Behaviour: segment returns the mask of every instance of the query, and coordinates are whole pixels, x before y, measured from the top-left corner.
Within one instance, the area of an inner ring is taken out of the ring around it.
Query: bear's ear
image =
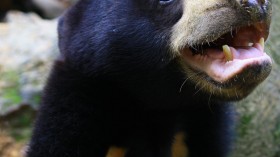
[[[136,7],[140,7],[143,11],[143,9],[150,10],[152,9],[154,11],[158,9],[163,9],[161,8],[166,7],[171,5],[177,3],[177,6],[179,2],[180,4],[180,0],[137,0],[136,3]]]
[[[64,33],[63,29],[64,25],[64,17],[62,16],[59,18],[57,30],[58,32],[59,43],[57,44],[59,44],[59,48],[62,48],[62,41],[61,43],[62,38],[62,34]],[[60,52],[64,52],[62,51],[60,50]]]
[[[59,35],[60,37],[60,35],[63,30],[64,21],[64,17],[62,15],[59,19],[58,23],[58,27],[57,27]]]
[[[182,16],[183,12],[183,9],[182,0],[137,0],[133,2],[134,4],[134,8],[135,8],[139,9],[139,13],[152,20],[157,27],[159,26],[160,30],[165,29],[166,29],[170,30],[179,20]]]
[[[146,5],[144,4],[148,5],[147,4],[162,5],[168,5],[173,3],[177,3],[175,2],[180,0],[139,0],[137,1],[141,4],[142,4]]]
[[[64,19],[62,15],[59,19],[58,24],[58,28],[59,28],[63,25]]]

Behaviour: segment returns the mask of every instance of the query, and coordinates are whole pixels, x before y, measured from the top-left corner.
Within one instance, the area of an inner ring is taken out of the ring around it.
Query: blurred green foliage
[[[5,115],[9,110],[10,109],[17,106],[21,103],[22,103],[22,98],[20,94],[20,82],[19,84],[20,75],[17,71],[9,70],[6,71],[1,73],[0,78],[1,81],[5,82],[5,86],[1,89],[2,93],[0,93],[1,99],[5,101],[4,102],[1,107],[1,110],[0,115],[1,115]],[[23,110],[25,111],[15,116],[10,117],[6,120],[7,119],[1,119],[1,116],[0,117],[0,128],[3,129],[11,135],[15,139],[20,142],[25,142],[30,138],[31,134],[31,126],[34,120],[34,115],[33,111]],[[39,97],[35,99],[38,99],[38,100],[35,101],[39,102],[39,98]]]
[[[8,84],[2,89],[3,93],[1,95],[2,99],[7,100],[3,107],[8,107],[10,105],[19,104],[21,101],[22,100],[20,95],[19,86],[19,76],[18,72],[14,71],[5,71],[7,72],[3,72],[0,76],[0,80],[2,80],[6,82]]]

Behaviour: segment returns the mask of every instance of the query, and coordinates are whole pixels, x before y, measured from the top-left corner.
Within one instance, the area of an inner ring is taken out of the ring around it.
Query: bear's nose
[[[241,0],[237,1],[239,2],[241,6],[249,15],[253,21],[262,21],[267,19],[268,18],[267,14],[268,15],[271,5],[271,0]]]
[[[261,7],[265,4],[266,0],[240,0],[241,5],[244,7]]]

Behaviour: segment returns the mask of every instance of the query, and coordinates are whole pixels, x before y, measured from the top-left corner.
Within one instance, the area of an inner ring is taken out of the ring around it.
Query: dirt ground
[[[12,137],[8,136],[6,133],[2,132],[1,134],[0,132],[0,157],[23,157],[24,151],[26,147],[25,144],[16,142],[15,141]]]

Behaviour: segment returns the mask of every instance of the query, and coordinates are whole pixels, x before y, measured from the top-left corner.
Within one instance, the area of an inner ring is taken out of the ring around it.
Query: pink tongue
[[[231,51],[232,54],[234,59],[238,59],[241,60],[246,59],[259,57],[264,55],[264,50],[261,45],[257,43],[252,46],[244,47],[230,47]],[[207,51],[206,49],[206,53],[210,58],[217,59],[221,59],[225,57],[224,53],[220,50],[214,49],[208,49]]]
[[[263,56],[264,52],[264,50],[260,44],[255,44],[251,47],[244,47],[238,48],[240,47],[235,48],[231,47],[231,51],[233,55],[233,58],[236,59],[245,59],[254,58],[258,57]]]

